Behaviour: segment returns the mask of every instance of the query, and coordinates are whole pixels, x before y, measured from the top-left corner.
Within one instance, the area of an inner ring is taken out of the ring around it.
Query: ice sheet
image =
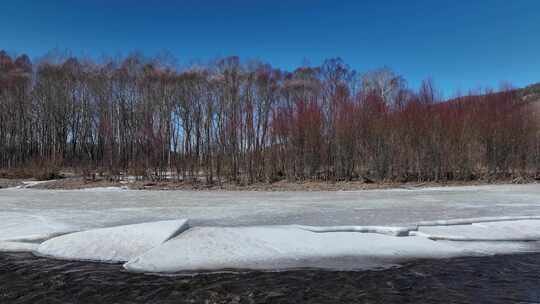
[[[35,251],[38,247],[39,245],[38,243],[24,242],[1,241],[0,241],[0,252],[31,252]]]
[[[356,269],[366,269],[391,266],[411,259],[436,258],[518,252],[534,250],[529,244],[521,242],[484,243],[436,241],[416,236],[393,236],[379,233],[347,232],[314,232],[293,226],[265,226],[263,227],[195,227],[172,239],[127,262],[124,266],[128,271],[154,273],[167,273],[213,271],[228,269],[253,269],[274,270],[296,268],[335,268]]]
[[[303,225],[316,226],[390,226],[405,227],[422,221],[449,220],[466,218],[540,215],[540,184],[525,185],[503,185],[460,187],[443,187],[408,190],[403,189],[359,191],[317,192],[256,192],[208,191],[155,191],[95,189],[91,190],[58,190],[6,189],[0,190],[0,240],[11,240],[29,236],[39,237],[57,233],[155,221],[189,218],[193,226]]]
[[[42,243],[35,252],[37,255],[61,259],[98,261],[107,262],[121,262],[126,261],[143,253],[175,236],[188,228],[188,224],[187,220],[175,220],[119,226],[108,228],[96,229],[68,234],[53,238]]]

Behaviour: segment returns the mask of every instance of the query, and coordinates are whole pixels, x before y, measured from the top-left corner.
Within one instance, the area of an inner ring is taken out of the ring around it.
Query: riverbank
[[[133,180],[117,181],[109,180],[101,178],[93,180],[80,177],[68,177],[61,179],[36,182],[32,180],[16,179],[0,179],[0,188],[21,187],[36,189],[61,190],[71,190],[115,187],[133,190],[178,190],[201,191],[349,191],[383,189],[401,189],[462,186],[496,185],[515,184],[533,184],[538,183],[538,180],[531,178],[527,179],[523,178],[488,179],[464,181],[396,182],[336,181],[332,182],[322,181],[310,181],[296,182],[282,181],[271,183],[237,184],[231,183],[227,183],[208,185],[203,183],[199,183],[176,181],[147,181],[132,179]]]

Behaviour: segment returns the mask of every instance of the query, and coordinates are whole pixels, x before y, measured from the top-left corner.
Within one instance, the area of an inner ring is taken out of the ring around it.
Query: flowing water
[[[161,276],[127,273],[118,265],[54,260],[36,257],[25,253],[0,253],[0,303],[540,303],[540,254],[526,254],[503,256],[459,258],[455,259],[414,261],[398,268],[374,271],[332,271],[300,270],[281,272],[259,272],[204,274],[188,276]]]

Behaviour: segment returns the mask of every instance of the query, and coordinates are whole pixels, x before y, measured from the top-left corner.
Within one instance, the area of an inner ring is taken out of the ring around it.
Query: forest
[[[229,57],[180,68],[159,58],[148,58],[136,53],[120,59],[95,60],[68,56],[61,58],[43,58],[33,63],[27,55],[11,56],[3,50],[0,54],[0,168],[1,172],[36,171],[45,168],[52,172],[68,169],[84,175],[98,174],[115,178],[134,176],[146,179],[169,179],[211,184],[227,182],[247,184],[262,182],[319,180],[324,181],[427,181],[472,180],[482,178],[535,177],[540,173],[540,103],[524,99],[520,90],[507,86],[494,90],[487,89],[445,99],[430,79],[426,80],[416,89],[411,89],[404,78],[387,68],[364,72],[355,71],[339,58],[328,59],[319,66],[303,66],[291,71],[280,70],[258,60],[242,61],[237,57]]]

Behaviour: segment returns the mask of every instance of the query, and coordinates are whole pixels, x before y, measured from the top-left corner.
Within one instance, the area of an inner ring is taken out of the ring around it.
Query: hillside
[[[537,84],[530,85],[524,88],[518,90],[519,94],[523,101],[533,102],[537,102],[540,101],[540,83],[535,83]]]

